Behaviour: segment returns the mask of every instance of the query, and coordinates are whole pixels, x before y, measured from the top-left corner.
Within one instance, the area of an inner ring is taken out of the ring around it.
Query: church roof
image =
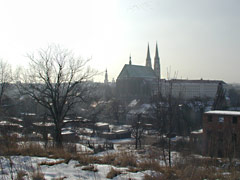
[[[157,78],[155,74],[155,73],[151,67],[142,66],[136,65],[131,65],[125,64],[125,65],[120,73],[118,77],[118,79],[133,78],[139,77],[144,78]]]

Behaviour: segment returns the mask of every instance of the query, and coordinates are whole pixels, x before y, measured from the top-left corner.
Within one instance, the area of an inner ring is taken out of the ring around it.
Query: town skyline
[[[133,65],[145,65],[147,54],[147,47],[149,42],[152,64],[154,59],[156,41],[158,43],[158,47],[161,66],[162,78],[167,78],[167,70],[171,69],[172,77],[176,71],[178,79],[191,79],[222,80],[228,83],[240,83],[238,67],[240,66],[239,56],[240,40],[240,23],[239,19],[240,15],[238,8],[240,4],[238,1],[214,0],[210,2],[205,0],[196,2],[185,0],[182,3],[175,0],[167,1],[147,0],[118,1],[120,0],[87,1],[54,1],[36,1],[24,0],[20,2],[13,0],[8,1],[0,1],[0,20],[2,23],[2,27],[0,35],[0,57],[14,66],[22,65],[26,67],[28,59],[24,56],[41,48],[45,48],[50,44],[55,43],[73,51],[76,55],[80,55],[84,59],[92,58],[90,65],[94,68],[103,73],[95,80],[103,82],[105,69],[108,70],[109,81],[117,78],[124,64],[128,64],[130,53]]]

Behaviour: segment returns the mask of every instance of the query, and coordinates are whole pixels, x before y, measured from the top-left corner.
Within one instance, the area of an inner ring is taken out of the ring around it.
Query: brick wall
[[[204,114],[203,119],[203,130],[204,148],[204,152],[203,152],[205,155],[222,157],[221,156],[229,157],[233,156],[235,157],[239,157],[240,155],[240,146],[239,148],[240,142],[240,116],[227,115],[215,114]]]

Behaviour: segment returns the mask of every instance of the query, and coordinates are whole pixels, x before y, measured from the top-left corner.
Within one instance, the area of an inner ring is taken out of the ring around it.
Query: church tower
[[[132,65],[131,56],[131,55],[130,53],[129,60],[129,65]]]
[[[156,49],[154,61],[154,71],[157,77],[161,79],[160,64],[160,60],[158,52],[158,46],[156,42]]]
[[[146,65],[147,67],[151,67],[152,69],[151,59],[150,55],[149,44],[148,45],[147,56],[146,61]]]
[[[106,68],[105,75],[104,84],[108,85],[108,75],[107,70]]]

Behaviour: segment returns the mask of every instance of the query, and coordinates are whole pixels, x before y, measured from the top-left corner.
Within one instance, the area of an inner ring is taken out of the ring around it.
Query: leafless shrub
[[[136,173],[140,171],[140,169],[138,168],[133,167],[129,167],[128,170],[128,172]]]
[[[17,172],[17,176],[15,180],[24,180],[25,178],[26,175],[27,177],[27,173],[25,171],[21,170]]]
[[[111,179],[121,174],[121,171],[117,170],[113,168],[111,168],[111,169],[108,173],[106,177],[107,178]]]
[[[31,176],[32,178],[32,180],[45,180],[44,175],[41,171],[39,166],[36,171],[33,172]]]
[[[87,165],[96,163],[101,164],[102,162],[99,157],[92,156],[86,155],[80,155],[78,156],[74,159],[79,160],[77,161],[81,164],[77,165],[75,166],[77,167],[84,165]]]
[[[63,160],[58,160],[60,161],[49,162],[45,161],[38,164],[38,165],[42,165],[53,166],[59,164],[65,163],[67,161]]]
[[[96,166],[92,165],[88,165],[90,166],[86,166],[82,168],[82,170],[96,172],[98,172],[98,168],[97,170]]]
[[[135,155],[133,153],[125,152],[120,152],[122,153],[118,153],[112,154],[113,153],[107,154],[104,156],[103,155],[102,162],[104,164],[110,164],[116,166],[124,167],[131,166],[135,167],[137,166],[136,159]]]
[[[148,159],[146,160],[145,160],[137,164],[137,167],[141,169],[142,171],[147,170],[153,170],[159,172],[163,169],[162,168],[157,160],[152,159]]]

